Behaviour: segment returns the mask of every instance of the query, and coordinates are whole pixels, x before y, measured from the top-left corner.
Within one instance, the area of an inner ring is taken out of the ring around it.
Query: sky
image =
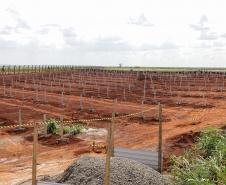
[[[226,20],[226,0],[110,0],[1,0],[0,13],[0,64],[17,65],[81,65],[104,66],[125,66],[168,67],[226,67]]]

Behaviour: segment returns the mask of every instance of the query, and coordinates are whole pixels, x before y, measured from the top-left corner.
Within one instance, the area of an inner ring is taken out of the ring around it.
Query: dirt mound
[[[43,181],[47,181],[59,183],[64,183],[74,185],[95,185],[104,184],[105,174],[105,168],[106,158],[95,157],[89,156],[82,156],[82,157],[75,159],[73,163],[68,166],[68,167],[62,174],[52,177],[47,176],[42,179]],[[110,184],[136,185],[145,184],[162,185],[167,184],[170,182],[164,178],[161,174],[149,167],[145,165],[129,159],[118,157],[111,158],[110,180]]]
[[[187,143],[191,144],[195,142],[196,137],[200,137],[200,132],[195,132],[191,131],[188,133],[181,134],[173,138],[173,139],[175,142],[176,143]]]

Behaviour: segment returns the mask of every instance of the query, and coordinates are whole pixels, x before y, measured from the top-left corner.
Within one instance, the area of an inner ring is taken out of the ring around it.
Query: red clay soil
[[[134,72],[126,72],[87,70],[70,71],[38,73],[36,78],[36,73],[26,74],[0,76],[0,96],[4,95],[3,77],[5,82],[5,93],[6,97],[0,97],[0,120],[2,126],[19,125],[19,109],[21,109],[22,115],[22,124],[29,124],[37,122],[43,122],[43,114],[46,114],[47,119],[53,118],[59,120],[61,116],[65,120],[81,120],[110,117],[115,106],[115,97],[118,101],[117,106],[117,112],[121,116],[141,111],[141,102],[144,98],[144,84],[146,80],[144,110],[154,108],[142,114],[147,119],[140,119],[141,114],[137,114],[129,117],[119,118],[116,117],[115,128],[115,146],[128,148],[158,151],[158,110],[157,106],[154,102],[154,92],[156,92],[156,102],[161,102],[163,109],[163,134],[164,172],[168,169],[167,159],[172,155],[182,155],[185,149],[191,148],[194,144],[194,138],[200,134],[195,132],[211,126],[219,127],[225,125],[226,119],[225,109],[224,74],[220,73],[206,73],[200,72],[174,73]],[[106,145],[107,126],[110,120],[104,120],[100,121],[83,121],[79,123],[85,125],[83,126],[97,129],[98,130],[86,133],[81,133],[75,136],[64,136],[69,138],[69,143],[55,143],[61,137],[53,133],[50,138],[43,138],[43,125],[39,125],[38,156],[38,164],[37,166],[38,176],[50,175],[58,173],[65,169],[74,159],[82,155],[105,156],[105,151],[104,147],[93,147],[89,146],[94,142],[102,145]],[[24,131],[16,131],[18,127],[8,128],[0,128],[0,184],[14,184],[22,180],[31,178],[31,174],[33,147],[33,126],[26,126]],[[33,80],[35,81],[35,88],[40,89],[40,81],[42,91],[38,91],[38,98],[39,102],[35,102],[36,96]],[[80,96],[84,92],[83,87],[85,87],[85,96],[82,97],[82,106],[85,110],[79,111],[80,103]],[[24,96],[25,100],[21,100],[22,96],[22,90],[25,86],[25,80],[27,80]],[[64,84],[63,102],[64,106],[60,107],[61,101],[61,94]],[[90,113],[91,105],[91,96],[93,96],[93,108],[95,112]],[[9,98],[11,84],[13,86],[11,94],[12,98]],[[100,88],[100,94],[98,94],[96,87]],[[124,87],[126,101],[123,101],[124,95]],[[71,95],[70,93],[69,80],[71,84]],[[106,92],[109,86],[108,98]],[[51,82],[53,92],[50,92],[51,88]],[[46,100],[44,97],[46,89]],[[59,78],[61,81],[59,87]],[[179,98],[177,93],[180,92]],[[16,87],[16,79],[18,87]],[[131,93],[129,93],[129,85]],[[180,105],[176,104],[180,101]],[[56,86],[54,86],[54,79]]]

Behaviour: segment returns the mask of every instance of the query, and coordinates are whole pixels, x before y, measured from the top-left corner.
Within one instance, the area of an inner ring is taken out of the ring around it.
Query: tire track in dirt
[[[0,104],[2,104],[15,107],[21,107],[33,110],[38,112],[42,112],[43,114],[44,110],[43,109],[35,108],[32,104],[31,106],[23,105],[16,105],[14,104],[1,101]],[[46,110],[45,109],[45,114],[48,114],[46,113],[50,114],[60,117],[64,116],[62,117],[69,119],[71,118],[68,116],[67,116],[53,112]],[[15,100],[14,100],[14,102],[20,102]]]

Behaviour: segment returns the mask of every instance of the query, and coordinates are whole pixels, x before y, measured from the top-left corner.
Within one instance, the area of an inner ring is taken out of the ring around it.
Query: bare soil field
[[[64,121],[71,120],[84,120],[111,117],[113,108],[115,108],[115,100],[117,97],[117,111],[120,116],[140,112],[142,108],[141,103],[145,98],[144,110],[152,109],[143,113],[146,119],[140,119],[141,114],[120,118],[116,116],[115,129],[115,146],[128,148],[158,151],[158,107],[156,103],[161,103],[163,108],[163,145],[164,171],[169,171],[167,161],[170,156],[175,155],[182,155],[185,149],[191,148],[194,144],[194,138],[200,135],[198,131],[211,126],[219,127],[225,125],[226,121],[225,107],[225,93],[224,82],[225,74],[217,72],[202,72],[198,71],[194,72],[145,72],[105,71],[93,69],[80,69],[80,70],[22,74],[20,75],[6,75],[0,76],[0,126],[11,126],[19,124],[19,109],[22,113],[22,124],[29,124],[37,122],[43,122],[43,114],[46,114],[47,119],[53,118],[57,120],[63,117]],[[58,143],[55,141],[61,137],[56,134],[52,134],[50,138],[43,138],[43,125],[39,125],[38,156],[38,176],[57,174],[61,172],[76,158],[82,155],[89,155],[102,157],[106,155],[104,147],[90,147],[93,142],[106,146],[108,123],[112,120],[103,120],[97,121],[83,121],[78,124],[83,124],[85,128],[91,128],[95,129],[94,131],[81,133],[75,136],[68,136],[69,143]],[[22,126],[26,129],[22,131],[15,130],[19,127],[0,128],[0,184],[15,184],[23,180],[31,178],[32,157],[33,149],[33,127],[32,126]],[[96,112],[90,112],[91,106],[91,96],[93,96],[93,108]],[[83,111],[78,109],[81,105],[81,94]],[[11,98],[10,95],[10,85],[11,87]],[[63,90],[63,100],[61,99]],[[25,100],[20,99],[24,96]],[[38,98],[37,93],[36,89],[38,89]],[[60,106],[63,102],[64,106]]]

